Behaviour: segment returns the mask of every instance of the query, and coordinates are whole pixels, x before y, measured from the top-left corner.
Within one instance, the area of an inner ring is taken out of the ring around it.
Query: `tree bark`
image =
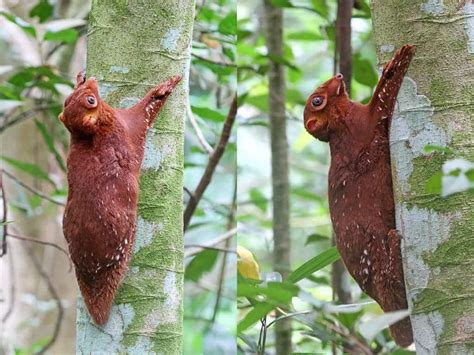
[[[375,38],[380,63],[386,62],[401,45],[408,43],[415,45],[416,52],[410,68],[401,88],[391,130],[391,144],[392,166],[396,204],[397,227],[403,236],[402,249],[407,290],[416,345],[418,354],[462,354],[473,353],[474,291],[472,279],[474,240],[472,229],[474,221],[474,201],[467,191],[444,198],[427,190],[427,181],[435,174],[440,172],[444,161],[460,156],[472,161],[474,157],[473,145],[474,135],[472,128],[474,117],[472,108],[474,88],[474,6],[471,1],[420,1],[372,0],[372,9]],[[428,144],[451,148],[455,153],[425,153],[424,148]]]
[[[181,73],[184,77],[161,111],[146,139],[145,156],[141,171],[137,229],[132,261],[128,272],[117,294],[108,323],[100,328],[93,324],[80,299],[78,306],[76,352],[80,354],[102,353],[153,353],[182,354],[183,242],[182,219],[183,163],[184,122],[188,91],[188,75],[194,13],[194,2],[188,0],[144,1],[131,0],[126,2],[94,1],[90,15],[88,45],[87,76],[96,76],[100,83],[100,93],[102,98],[115,107],[128,107],[134,104],[152,87],[174,75]]]
[[[270,66],[269,73],[269,110],[271,143],[273,210],[273,238],[274,242],[273,257],[274,270],[282,274],[283,278],[287,276],[291,268],[290,263],[290,252],[289,201],[288,155],[288,146],[286,132],[286,121],[285,98],[286,87],[285,82],[285,74],[283,65],[277,61],[276,57],[283,58],[283,13],[282,8],[273,6],[270,0],[264,0],[264,14],[266,45],[268,50]],[[275,322],[276,350],[277,355],[286,355],[291,353],[292,344],[291,335],[291,319]]]

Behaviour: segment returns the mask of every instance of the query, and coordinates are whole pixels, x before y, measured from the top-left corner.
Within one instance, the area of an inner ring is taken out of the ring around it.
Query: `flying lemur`
[[[316,138],[330,144],[331,158],[328,182],[329,205],[331,218],[336,238],[336,245],[348,270],[363,290],[378,303],[386,312],[408,309],[407,304],[400,246],[401,238],[396,230],[394,202],[389,145],[389,130],[396,99],[403,79],[414,53],[413,45],[405,45],[397,52],[392,60],[386,65],[370,102],[366,105],[351,101],[346,91],[342,74],[337,75],[320,86],[308,98],[304,112],[304,124],[307,131]],[[390,326],[391,333],[397,344],[406,347],[414,341],[410,319],[407,317]]]
[[[85,73],[79,73],[76,78],[76,83],[73,93],[65,100],[64,109],[59,118],[69,131],[71,136],[69,152],[67,160],[68,198],[63,220],[63,230],[75,269],[77,280],[88,311],[97,324],[102,324],[107,321],[116,291],[125,274],[130,259],[135,236],[140,168],[144,155],[145,136],[156,116],[179,81],[181,76],[176,76],[150,90],[142,100],[129,109],[113,109],[99,97],[97,80],[93,77],[86,80]]]

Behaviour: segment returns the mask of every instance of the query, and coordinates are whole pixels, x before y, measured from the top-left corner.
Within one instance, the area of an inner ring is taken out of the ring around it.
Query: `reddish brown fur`
[[[70,148],[67,162],[69,193],[63,221],[63,229],[74,265],[79,286],[88,310],[97,324],[102,324],[107,321],[116,291],[125,274],[130,259],[135,234],[139,175],[144,153],[145,135],[160,109],[181,78],[176,76],[153,89],[137,104],[129,109],[117,110],[112,108],[99,98],[98,84],[95,78],[86,79],[82,74],[78,74],[75,90],[66,100],[64,110],[59,117],[71,134]],[[87,101],[91,95],[94,99],[94,105]]]
[[[372,99],[368,106],[350,101],[345,89],[342,75],[336,76],[319,87],[308,99],[304,114],[305,128],[316,138],[330,143],[331,163],[329,174],[329,201],[331,217],[336,237],[337,247],[348,270],[363,290],[380,304],[384,311],[394,311],[408,308],[406,298],[400,247],[400,238],[395,229],[395,217],[389,146],[389,127],[397,95],[403,78],[413,55],[413,47],[405,44],[385,67]],[[409,317],[390,326],[390,330],[397,344],[406,347],[414,341]]]

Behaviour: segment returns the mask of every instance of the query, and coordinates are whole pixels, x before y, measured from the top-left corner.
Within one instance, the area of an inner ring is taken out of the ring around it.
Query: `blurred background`
[[[0,353],[31,354],[46,348],[53,354],[75,354],[75,324],[77,285],[67,257],[57,248],[66,248],[61,225],[63,210],[67,194],[65,166],[69,134],[56,118],[62,109],[64,99],[72,90],[76,73],[85,68],[87,21],[90,5],[88,1],[66,0],[21,0],[0,2],[0,128],[3,199],[9,214],[1,223],[8,222],[7,254],[0,259]],[[185,279],[184,352],[188,354],[211,353],[215,354],[235,351],[236,298],[236,260],[234,248],[236,199],[236,139],[234,131],[197,208],[191,216],[185,235],[186,274]],[[209,1],[197,0],[192,48],[192,62],[190,76],[190,109],[186,119],[185,153],[185,208],[191,195],[202,178],[210,156],[221,134],[236,88],[235,40],[236,26],[236,2],[231,0]],[[43,245],[26,240],[30,239],[52,245]]]
[[[303,112],[307,97],[321,84],[341,70],[348,78],[348,68],[352,70],[351,96],[354,101],[367,102],[378,79],[375,48],[372,39],[371,15],[368,1],[302,0],[260,1],[238,0],[238,73],[239,95],[242,105],[239,109],[238,148],[238,217],[239,227],[238,246],[246,248],[239,250],[239,314],[238,339],[239,351],[249,353],[347,353],[411,353],[397,348],[386,331],[376,327],[373,320],[382,313],[380,308],[366,296],[349,276],[340,263],[330,265],[338,256],[332,245],[332,230],[327,201],[327,177],[329,166],[329,145],[316,140],[305,131],[303,124]],[[274,243],[278,244],[272,217],[272,179],[271,160],[278,147],[288,149],[289,217],[288,249],[275,256]],[[269,107],[269,91],[278,92],[268,78],[275,75],[274,66],[271,62],[283,66],[286,91],[284,106],[288,145],[283,141],[276,141],[271,149],[269,116],[274,107]],[[271,53],[268,47],[272,31],[279,31],[275,17],[269,17],[271,5],[283,13],[283,32],[281,55]],[[268,290],[257,289],[251,279],[252,264],[260,273],[260,279],[268,286]],[[279,322],[286,322],[288,327],[281,327],[283,344],[276,345],[275,328]],[[277,268],[275,264],[284,259],[290,259],[289,265]],[[286,280],[302,280],[295,286],[294,282],[280,282],[282,273]],[[353,48],[345,49],[344,44],[350,43]],[[350,15],[344,19],[344,8]],[[281,312],[270,311],[278,306]],[[352,306],[336,306],[348,303]]]

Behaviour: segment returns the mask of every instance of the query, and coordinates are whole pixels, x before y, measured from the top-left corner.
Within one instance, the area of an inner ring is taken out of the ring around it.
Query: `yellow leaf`
[[[254,257],[252,253],[247,249],[241,246],[237,246],[238,265],[238,269],[239,273],[245,277],[252,279],[258,280],[260,279],[259,274],[259,266]]]
[[[208,36],[204,34],[203,33],[200,37],[201,42],[202,42],[209,48],[216,49],[220,47],[221,45],[219,41],[215,40]]]

